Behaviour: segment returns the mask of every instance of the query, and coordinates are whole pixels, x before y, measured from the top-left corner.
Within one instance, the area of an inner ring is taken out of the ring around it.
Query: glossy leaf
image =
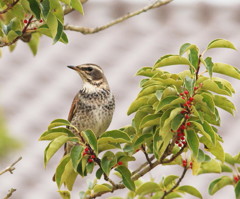
[[[70,3],[71,7],[73,8],[82,14],[84,14],[83,9],[81,2],[82,1],[76,0],[71,0]]]
[[[109,175],[110,172],[112,168],[117,162],[116,158],[113,152],[109,151],[108,151],[103,155],[101,163],[101,167],[105,174],[108,175]]]
[[[152,134],[144,134],[142,135],[136,139],[136,141],[134,143],[134,147],[137,147],[142,144],[148,139],[152,137]]]
[[[144,96],[142,97],[141,97],[135,100],[134,101],[130,106],[127,113],[129,115],[135,112],[141,107],[147,104],[147,102],[149,98],[149,96]]]
[[[47,19],[47,17],[50,11],[50,4],[49,0],[42,0],[40,3],[41,8],[44,19]]]
[[[215,180],[210,183],[209,188],[208,190],[210,195],[213,195],[214,194],[222,188],[228,185],[231,185],[232,183],[232,179],[228,176],[222,176],[222,177]]]
[[[155,192],[160,191],[160,187],[157,183],[153,182],[146,182],[136,189],[136,195],[138,195],[142,196],[146,195],[150,193],[154,193]]]
[[[192,66],[196,69],[195,70],[197,70],[199,66],[199,62],[198,49],[194,48],[192,48],[191,47],[190,52],[188,56],[189,62],[190,60],[191,66]],[[190,69],[192,72],[193,74],[194,72],[194,69],[193,71],[191,67]]]
[[[143,128],[151,126],[158,125],[160,122],[160,116],[162,115],[158,114],[152,114],[145,116],[142,120],[140,124],[140,128]]]
[[[210,77],[212,78],[213,69],[214,63],[213,65],[212,58],[210,57],[208,57],[204,60],[206,65],[205,65],[208,71]]]
[[[69,137],[64,135],[58,137],[57,138],[50,142],[50,143],[45,150],[44,155],[44,165],[46,166],[48,162],[51,158],[59,149],[59,148],[69,140]]]
[[[177,189],[180,191],[182,191],[189,194],[201,199],[202,199],[202,195],[201,194],[195,187],[187,185],[183,185],[185,186],[181,186]]]
[[[70,157],[71,156],[68,155],[64,156],[57,167],[55,175],[55,180],[59,189],[60,189],[62,182],[62,176],[64,172],[66,164],[70,161]]]
[[[186,91],[189,91],[191,97],[193,94],[195,83],[195,79],[191,78],[188,76],[186,76],[184,80],[184,84],[186,89],[188,90]]]
[[[76,172],[77,172],[77,169],[78,165],[82,158],[82,153],[84,149],[84,147],[80,145],[76,145],[72,147],[70,155],[72,162],[73,167]]]
[[[134,191],[135,191],[135,185],[131,178],[131,174],[129,170],[124,166],[118,166],[115,170],[119,172],[121,174],[123,181],[123,183],[129,190]]]
[[[218,73],[232,77],[238,79],[240,79],[240,70],[235,67],[232,66],[227,64],[221,63],[214,63],[213,68],[213,72]]]
[[[235,187],[235,190],[234,188],[236,199],[240,199],[240,180],[239,180]]]
[[[196,45],[188,43],[183,44],[180,48],[179,53],[181,55],[182,55],[186,52],[187,52],[192,49],[194,49],[198,51],[198,49]]]
[[[183,114],[179,114],[175,117],[174,118],[171,123],[171,129],[175,131],[181,126],[184,120],[184,115]]]
[[[167,187],[170,185],[171,187],[175,184],[175,180],[179,178],[179,176],[174,175],[171,175],[167,176],[164,180],[163,184],[166,188]]]
[[[233,115],[235,110],[236,110],[236,109],[233,103],[225,97],[223,96],[218,95],[214,95],[213,99],[216,106],[217,106],[228,112]]]
[[[224,39],[216,39],[209,43],[207,49],[216,48],[230,48],[236,50],[235,46],[229,41]]]
[[[208,79],[209,80],[206,80],[202,82],[203,84],[202,88],[208,90],[219,94],[231,96],[232,95],[230,91],[228,90],[226,86],[225,86],[220,82]]]
[[[57,120],[53,120],[48,127],[48,129],[52,129],[52,128],[60,126],[67,126],[71,125],[69,121],[62,119],[55,119]]]
[[[58,23],[57,28],[57,32],[54,38],[53,43],[54,45],[58,40],[59,42],[59,40],[61,37],[63,30],[63,25],[58,19],[57,21]]]
[[[73,137],[75,136],[69,129],[62,127],[58,127],[60,128],[56,128],[50,129],[43,133],[39,139],[39,140],[43,141],[41,140],[52,140],[62,135],[65,135],[69,137]]]
[[[163,57],[162,57],[155,63],[154,68],[157,68],[170,65],[191,65],[189,61],[185,58],[181,56],[177,55],[168,55]]]
[[[64,185],[68,188],[67,189],[71,191],[77,176],[77,174],[74,170],[72,165],[72,161],[69,161],[66,165],[64,171],[62,175],[61,182],[65,184]]]
[[[222,171],[221,167],[221,163],[218,161],[214,159],[211,160],[206,162],[202,162],[200,168],[198,172],[198,176],[199,174],[212,173],[221,173]]]
[[[198,156],[199,146],[199,139],[196,133],[192,130],[187,130],[186,132],[185,130],[186,136],[186,138],[188,145],[192,152],[194,157],[197,157]]]
[[[82,131],[82,133],[87,142],[91,147],[94,151],[96,155],[97,153],[98,155],[98,148],[96,135],[90,130],[84,130],[86,131]]]
[[[129,136],[124,132],[119,130],[113,130],[111,131],[107,131],[101,135],[99,141],[103,139],[104,140],[106,138],[108,138],[108,141],[117,142],[117,143],[122,142],[130,142],[131,140]]]
[[[93,189],[94,193],[107,192],[109,192],[113,189],[109,186],[111,185],[106,184],[102,184],[98,185],[99,184],[95,185]]]
[[[40,34],[38,33],[33,34],[31,35],[31,39],[28,43],[29,46],[33,54],[34,55],[38,54],[37,53],[38,46],[40,37]]]
[[[39,21],[41,12],[38,2],[35,0],[28,0],[29,4],[31,9],[34,14],[34,15]]]

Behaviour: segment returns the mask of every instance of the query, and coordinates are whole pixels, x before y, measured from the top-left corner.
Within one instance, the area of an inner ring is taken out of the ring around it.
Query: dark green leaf
[[[34,14],[37,19],[38,19],[39,21],[41,12],[38,2],[35,0],[28,0],[30,7],[30,8]]]
[[[207,57],[204,61],[205,61],[207,70],[208,70],[209,75],[212,79],[213,65],[212,58],[211,57]]]
[[[131,174],[129,170],[124,166],[118,166],[115,170],[119,172],[121,174],[123,181],[123,183],[129,190],[134,191],[135,191],[135,185],[131,178]]]
[[[234,191],[235,189],[235,193],[236,199],[240,199],[240,179],[236,185]]]
[[[184,115],[183,114],[179,114],[172,120],[171,124],[171,128],[174,132],[175,131],[180,127],[184,120]]]
[[[109,174],[112,168],[117,162],[116,158],[113,152],[109,151],[108,151],[103,155],[102,159],[101,164],[102,169],[106,175],[110,175]]]
[[[135,148],[144,143],[145,143],[146,140],[152,137],[152,134],[144,134],[139,137],[137,139],[134,144],[134,146]]]
[[[49,0],[42,0],[40,4],[42,12],[44,19],[47,19],[49,11],[50,11],[50,4]]]
[[[59,41],[63,42],[65,44],[69,43],[68,42],[68,38],[65,32],[62,32],[61,39]]]
[[[59,42],[59,40],[61,37],[63,31],[63,27],[62,23],[58,20],[56,21],[58,21],[57,32],[54,38],[53,44],[55,44],[58,40]]]
[[[194,157],[197,157],[198,156],[199,146],[199,139],[196,133],[192,130],[188,130],[184,132],[186,132],[186,138],[188,145],[192,152]]]
[[[75,145],[71,150],[70,156],[71,158],[73,167],[76,172],[77,172],[77,169],[78,165],[82,158],[82,154],[84,147],[80,145]]]
[[[100,168],[99,168],[96,173],[96,178],[99,179],[100,179],[103,173],[103,170]]]
[[[91,147],[94,151],[97,156],[98,152],[98,148],[96,135],[90,130],[84,130],[86,131],[82,131],[83,135],[87,142]]]
[[[142,120],[140,124],[140,128],[143,128],[151,126],[158,125],[160,121],[160,116],[162,115],[158,114],[152,114],[145,116]]]

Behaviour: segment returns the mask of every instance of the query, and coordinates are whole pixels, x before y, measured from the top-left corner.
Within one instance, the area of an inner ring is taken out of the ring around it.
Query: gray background
[[[16,166],[17,168],[13,175],[6,173],[0,180],[0,199],[5,196],[9,188],[13,187],[18,189],[11,198],[16,199],[55,199],[59,198],[56,185],[51,180],[55,168],[62,154],[58,153],[50,162],[47,169],[43,169],[43,152],[47,144],[46,142],[38,142],[38,138],[52,120],[58,118],[66,118],[74,95],[81,88],[81,81],[77,74],[67,68],[66,65],[74,65],[89,62],[98,64],[104,69],[112,90],[116,97],[116,109],[110,129],[117,129],[128,124],[131,118],[126,115],[127,109],[139,91],[139,78],[133,75],[143,66],[151,66],[161,56],[167,54],[177,54],[181,44],[188,42],[197,44],[201,50],[212,40],[218,38],[224,38],[232,41],[240,50],[240,16],[239,12],[240,4],[229,3],[238,1],[230,1],[224,4],[218,3],[207,4],[203,1],[183,1],[177,0],[168,5],[147,12],[99,33],[85,36],[78,33],[67,32],[70,44],[66,45],[59,43],[51,46],[52,40],[42,36],[37,56],[33,57],[26,44],[19,41],[16,50],[12,53],[8,52],[7,48],[3,49],[3,56],[0,60],[0,106],[3,107],[8,127],[11,135],[22,141],[25,147],[12,155],[8,161],[1,162],[1,169],[12,161],[23,155],[23,160]],[[90,1],[84,5],[85,17],[75,13],[69,14],[66,20],[73,24],[92,27],[98,26],[124,14],[142,7],[154,1],[145,1],[128,3],[132,1]],[[234,117],[227,113],[221,111],[222,126],[219,132],[226,141],[222,144],[227,152],[235,154],[239,151],[239,122],[239,92],[240,84],[234,79],[229,79],[236,89],[237,94],[233,96],[233,101],[237,106],[238,111]],[[208,183],[213,179],[220,176],[217,174],[192,177],[189,170],[186,179],[181,183],[185,184],[189,183],[198,188],[203,193],[204,199],[219,198],[217,199],[234,198],[233,187],[227,187],[220,191],[212,197],[207,194]],[[226,63],[239,67],[239,52],[225,49],[210,50],[207,55],[213,57],[213,61]],[[152,175],[159,181],[163,176],[170,174],[180,174],[182,167],[174,166],[170,168],[158,167],[142,178],[147,180]],[[86,181],[78,180],[78,185],[74,189],[73,199],[77,198],[77,192],[86,188]],[[168,69],[173,72],[181,70],[175,66]],[[124,195],[122,190],[115,193],[119,195]],[[141,163],[142,155],[138,154]],[[186,195],[184,198],[193,198]]]

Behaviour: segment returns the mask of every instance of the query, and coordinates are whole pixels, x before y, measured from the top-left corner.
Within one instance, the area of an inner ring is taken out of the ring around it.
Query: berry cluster
[[[237,175],[233,177],[234,182],[237,183],[238,183],[239,180],[240,182],[240,176],[238,175]]]
[[[186,160],[182,160],[182,165],[183,167],[187,167],[188,165],[188,161]],[[189,168],[192,169],[192,162],[189,163]]]
[[[91,155],[90,153],[90,149],[87,147],[84,149],[83,156],[88,155],[88,163],[92,163],[96,157],[95,155]]]
[[[192,108],[191,108],[194,102],[194,95],[195,95],[197,91],[202,85],[198,86],[200,87],[194,87],[194,92],[192,96],[190,96],[190,94],[188,90],[184,90],[183,92],[178,95],[182,97],[181,98],[185,100],[185,102],[186,103],[182,104],[183,110],[182,108],[181,114],[183,114],[184,118],[185,118],[183,123],[182,124],[177,130],[175,133],[177,133],[177,137],[175,143],[177,145],[180,147],[184,146],[186,143],[185,135],[184,130],[188,128],[187,127],[191,126],[191,122],[187,121],[190,119],[191,115]],[[172,132],[174,132],[173,130]]]
[[[39,22],[39,23],[43,23],[43,19],[37,20],[30,20],[32,19],[29,20],[25,18],[23,21],[24,24],[29,24]],[[34,27],[30,28],[30,30],[36,30],[37,28],[38,27]],[[26,15],[25,17],[27,17]],[[36,26],[35,24],[34,26]]]

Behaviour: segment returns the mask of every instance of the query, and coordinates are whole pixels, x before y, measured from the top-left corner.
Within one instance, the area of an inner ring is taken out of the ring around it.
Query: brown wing
[[[77,94],[74,98],[69,112],[68,117],[68,121],[72,122],[71,121],[76,111],[78,100],[79,102],[79,95]]]

